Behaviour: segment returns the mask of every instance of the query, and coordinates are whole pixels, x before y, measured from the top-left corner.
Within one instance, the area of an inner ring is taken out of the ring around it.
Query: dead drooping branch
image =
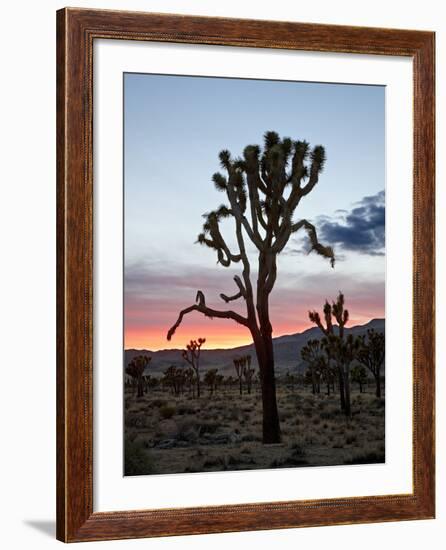
[[[318,254],[330,260],[331,266],[334,267],[335,263],[335,258],[333,248],[328,246],[325,246],[319,243],[316,230],[313,224],[304,219],[296,223],[291,226],[291,233],[297,232],[299,229],[304,228],[307,233],[311,243],[311,247],[310,251],[314,250]]]
[[[184,316],[194,311],[197,311],[210,318],[214,318],[231,319],[245,326],[248,326],[248,319],[237,313],[231,310],[224,311],[216,310],[206,306],[204,294],[198,290],[196,299],[197,303],[180,311],[179,316],[175,324],[170,329],[167,335],[167,339],[170,340],[182,321]]]

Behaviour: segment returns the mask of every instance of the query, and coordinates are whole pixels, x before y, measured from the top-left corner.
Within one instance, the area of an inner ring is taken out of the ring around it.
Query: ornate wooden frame
[[[57,537],[65,542],[267,529],[352,523],[433,518],[435,505],[434,466],[434,104],[434,33],[417,31],[185,16],[66,8],[57,12],[57,370]],[[413,233],[414,237],[413,320],[413,492],[408,494],[172,509],[111,512],[93,512],[93,396],[92,391],[93,299],[93,210],[92,87],[93,41],[97,38],[241,46],[334,52],[407,56],[413,59],[414,79],[414,132]]]

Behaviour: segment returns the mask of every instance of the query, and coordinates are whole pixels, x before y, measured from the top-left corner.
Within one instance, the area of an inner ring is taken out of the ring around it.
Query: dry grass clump
[[[160,414],[163,419],[169,419],[173,417],[176,413],[176,407],[168,405],[164,405],[159,409]]]

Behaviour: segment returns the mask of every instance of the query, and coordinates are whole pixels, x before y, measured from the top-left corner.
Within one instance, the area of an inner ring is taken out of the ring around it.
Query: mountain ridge
[[[276,371],[279,375],[287,370],[296,370],[300,371],[304,368],[300,357],[300,351],[309,339],[322,337],[319,327],[311,327],[302,332],[278,336],[273,339]],[[211,368],[218,368],[220,373],[226,373],[233,370],[233,359],[238,355],[251,353],[253,367],[258,368],[253,344],[242,345],[233,348],[201,349],[201,367],[204,372]],[[124,367],[137,355],[146,355],[152,358],[146,373],[155,374],[160,374],[171,365],[180,366],[188,365],[181,357],[182,348],[173,348],[154,351],[145,349],[135,349],[131,348],[124,351]],[[355,335],[365,334],[368,329],[373,328],[380,331],[385,331],[385,319],[375,318],[362,325],[356,325],[345,329],[346,334],[351,333]],[[339,327],[335,326],[335,330]]]

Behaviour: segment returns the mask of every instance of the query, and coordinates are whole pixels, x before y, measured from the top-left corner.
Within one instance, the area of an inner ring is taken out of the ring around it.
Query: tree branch
[[[250,225],[247,219],[244,215],[238,203],[236,195],[233,189],[228,185],[227,193],[228,199],[230,202],[232,211],[234,216],[238,222],[242,224],[251,241],[254,243],[259,250],[262,246],[262,242],[261,237],[257,230],[256,233]]]
[[[309,236],[312,247],[311,250],[315,250],[319,254],[326,258],[330,259],[331,266],[334,267],[335,262],[335,258],[333,249],[328,246],[324,246],[319,243],[315,226],[306,220],[304,219],[296,223],[291,226],[291,233],[296,232],[302,228],[304,228]]]
[[[238,275],[234,276],[234,280],[239,289],[239,292],[231,296],[228,296],[222,293],[221,292],[220,296],[226,303],[239,299],[241,297],[243,297],[246,301],[246,290],[242,282],[238,276],[236,276]]]
[[[210,318],[215,318],[231,319],[245,326],[248,326],[248,319],[231,310],[223,311],[213,309],[206,306],[204,294],[198,290],[196,299],[197,303],[180,311],[179,316],[175,324],[168,330],[167,339],[170,341],[173,335],[185,316],[193,311],[197,311]]]
[[[306,195],[309,194],[318,182],[319,177],[319,173],[316,171],[313,171],[312,169],[310,177],[306,185],[304,185],[301,189],[301,197]]]
[[[241,292],[239,290],[239,292],[231,296],[228,296],[222,293],[220,295],[221,299],[225,301],[227,303],[231,301],[234,301],[242,297],[243,296]]]

